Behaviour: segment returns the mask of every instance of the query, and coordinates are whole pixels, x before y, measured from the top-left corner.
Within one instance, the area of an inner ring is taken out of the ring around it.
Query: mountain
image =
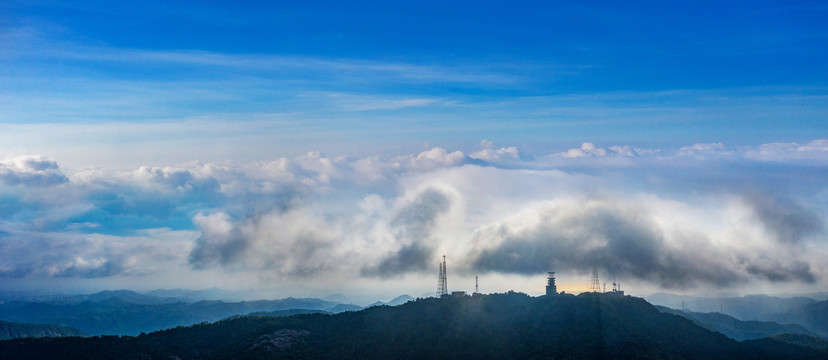
[[[149,304],[133,303],[117,297],[100,297],[104,299],[96,302],[86,301],[76,304],[65,304],[9,302],[0,305],[0,320],[27,323],[41,323],[75,327],[90,335],[132,335],[185,325],[215,321],[236,315],[260,311],[272,311],[293,309],[326,310],[332,308],[338,304],[312,298],[306,299],[289,298],[278,300],[268,300],[233,302],[213,301],[201,301],[194,303],[177,302],[173,303]]]
[[[301,314],[331,314],[331,312],[320,310],[293,309],[292,309],[287,310],[267,311],[254,312],[244,315],[236,315],[226,318],[229,319],[238,318],[247,316],[250,317],[280,317],[296,315]]]
[[[333,295],[326,296],[322,298],[323,300],[340,303],[346,304],[348,303],[352,303],[353,301],[349,298],[341,294],[331,294]]]
[[[358,311],[363,309],[363,307],[358,305],[352,304],[337,304],[337,305],[326,310],[332,313],[339,313],[349,311]]]
[[[307,314],[284,317],[243,317],[161,331],[136,337],[115,337],[24,339],[0,341],[0,353],[7,359],[79,358],[88,359],[122,358],[127,359],[253,359],[276,358],[335,359],[546,359],[639,359],[826,359],[828,351],[771,338],[741,343],[700,327],[684,317],[663,313],[642,299],[591,293],[578,295],[533,297],[511,292],[474,297],[462,296],[421,299],[398,306],[380,306],[332,315]]]
[[[675,309],[681,308],[693,311],[706,313],[717,312],[729,315],[740,320],[777,321],[778,314],[786,313],[818,301],[805,297],[778,297],[763,295],[750,295],[738,297],[734,296],[702,297],[679,295],[664,293],[657,293],[647,297],[648,301],[656,305],[660,305]]]
[[[54,325],[36,324],[21,323],[0,321],[0,340],[34,337],[35,338],[44,337],[87,336],[83,332],[75,328]]]
[[[815,335],[801,325],[795,324],[782,325],[775,322],[749,321],[742,321],[725,314],[717,313],[701,313],[684,310],[676,310],[660,306],[656,306],[660,311],[685,317],[710,330],[719,332],[733,339],[741,341],[744,340],[763,338],[781,334],[792,334]]]
[[[390,306],[395,306],[403,304],[409,301],[414,300],[414,298],[406,294],[405,295],[401,295],[393,299],[388,302],[377,301],[366,306],[367,307],[381,306],[385,305]]]
[[[218,300],[229,301],[240,300],[239,294],[232,291],[213,287],[209,289],[201,290],[173,289],[158,289],[147,292],[145,295],[163,298],[173,298],[178,301],[191,302],[195,302],[203,300]]]
[[[102,291],[88,296],[86,300],[93,302],[99,302],[109,300],[114,298],[118,298],[124,301],[136,304],[165,304],[179,302],[174,298],[145,295],[129,290],[109,290],[105,291]]]
[[[406,294],[397,297],[386,303],[386,305],[393,306],[401,305],[402,304],[415,300],[414,298]]]
[[[815,302],[817,303],[806,304],[783,313],[778,314],[773,317],[775,321],[794,323],[800,324],[823,337],[828,338],[828,301]]]

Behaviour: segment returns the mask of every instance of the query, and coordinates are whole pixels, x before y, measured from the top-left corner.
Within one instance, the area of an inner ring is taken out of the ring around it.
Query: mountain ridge
[[[0,351],[10,359],[55,357],[97,359],[110,358],[117,353],[121,358],[240,359],[283,358],[338,359],[364,359],[465,358],[469,359],[556,358],[602,359],[607,358],[736,359],[782,359],[787,358],[824,359],[828,352],[774,339],[741,343],[701,327],[684,317],[663,313],[641,298],[591,294],[533,297],[513,292],[474,297],[462,296],[420,299],[396,307],[380,306],[332,315],[307,314],[284,317],[240,317],[212,323],[175,328],[134,337],[114,337],[35,339],[0,341]]]

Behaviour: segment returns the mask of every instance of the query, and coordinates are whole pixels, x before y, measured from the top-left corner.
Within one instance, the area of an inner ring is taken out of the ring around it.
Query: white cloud
[[[58,166],[56,161],[39,155],[32,156],[19,156],[10,158],[0,161],[0,182],[12,185],[21,185],[39,187],[50,186],[64,183],[68,181],[67,177],[62,173]]]
[[[519,159],[519,152],[516,147],[502,147],[498,149],[493,149],[493,142],[488,140],[482,140],[480,144],[483,149],[480,150],[469,155],[470,158],[484,161],[494,163],[500,162],[507,159]]]
[[[157,277],[159,269],[173,269],[206,284],[218,271],[231,279],[262,279],[265,283],[289,286],[302,278],[338,282],[382,282],[386,277],[409,276],[430,283],[434,258],[445,252],[451,256],[457,276],[466,276],[476,269],[503,274],[531,275],[543,267],[548,256],[558,260],[563,271],[580,272],[601,252],[595,249],[625,248],[646,241],[649,256],[636,265],[633,254],[621,254],[612,270],[652,286],[684,287],[768,283],[812,284],[827,275],[817,259],[827,250],[816,240],[825,233],[825,182],[813,182],[802,192],[803,181],[826,170],[810,167],[808,172],[788,172],[788,177],[770,178],[749,166],[758,162],[745,147],[731,151],[732,162],[707,161],[705,157],[692,157],[692,166],[674,159],[697,153],[725,151],[723,144],[697,144],[680,149],[670,156],[644,156],[649,151],[621,144],[604,150],[589,143],[552,157],[536,159],[529,157],[509,168],[475,165],[469,158],[495,163],[519,155],[508,147],[495,148],[493,142],[483,141],[480,157],[438,147],[404,156],[332,157],[313,151],[297,157],[242,163],[190,163],[165,167],[142,166],[133,170],[111,173],[101,169],[86,169],[64,176],[56,161],[34,156],[2,162],[7,172],[35,174],[57,172],[66,179],[56,187],[21,188],[9,183],[0,189],[6,215],[0,222],[0,248],[15,259],[0,264],[0,275],[9,278],[107,278],[117,276]],[[782,154],[823,152],[823,139],[800,145],[759,145],[754,149],[773,149]],[[189,234],[166,246],[156,235],[142,230],[169,227],[164,233]],[[515,268],[503,254],[537,257],[527,263],[535,267]],[[737,174],[726,170],[734,163],[745,166]],[[743,193],[752,186],[762,195],[749,197]],[[766,166],[788,169],[793,163],[773,163]],[[614,167],[595,167],[595,162],[614,162]],[[565,250],[573,255],[565,259],[556,257]],[[15,243],[17,238],[46,239]],[[566,173],[553,167],[565,163]],[[337,273],[335,281],[322,274]],[[34,251],[47,246],[50,252]],[[59,241],[60,234],[72,241]]]
[[[817,139],[804,144],[800,144],[795,142],[785,143],[771,143],[763,144],[755,148],[748,147],[744,151],[746,157],[757,160],[764,161],[810,160],[814,160],[823,162],[828,161],[828,139]]]
[[[554,154],[551,156],[558,156],[566,158],[572,158],[595,157],[602,157],[607,155],[606,149],[595,147],[593,143],[586,142],[581,145],[581,148],[576,148],[570,149],[565,152]]]
[[[720,142],[716,143],[698,143],[688,146],[684,146],[679,149],[677,153],[678,156],[691,157],[702,159],[712,156],[721,156],[729,153],[725,148],[724,144]]]
[[[427,171],[439,168],[455,166],[461,164],[465,159],[465,155],[459,151],[449,152],[444,149],[439,147],[436,147],[420,153],[414,157],[403,157],[397,158],[397,162],[402,164],[406,169],[419,172]]]

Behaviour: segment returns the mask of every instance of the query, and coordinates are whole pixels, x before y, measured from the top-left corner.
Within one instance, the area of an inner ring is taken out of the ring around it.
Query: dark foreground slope
[[[396,307],[379,306],[360,311],[333,315],[311,314],[277,318],[267,317],[246,317],[162,331],[137,337],[66,338],[9,340],[0,342],[0,353],[5,358],[78,358],[167,359],[224,358],[413,359],[431,358],[502,359],[607,359],[771,359],[775,358],[824,359],[827,354],[816,349],[787,344],[783,351],[768,352],[759,345],[747,345],[702,328],[685,318],[660,312],[642,299],[592,294],[532,298],[518,292],[478,297],[457,297],[438,299],[422,299]]]

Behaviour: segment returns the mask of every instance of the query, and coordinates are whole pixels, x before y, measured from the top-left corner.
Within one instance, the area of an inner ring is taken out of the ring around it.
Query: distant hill
[[[175,301],[194,302],[204,300],[216,300],[231,301],[240,300],[238,294],[228,290],[216,288],[210,288],[212,289],[198,290],[176,289],[157,289],[146,293],[145,295],[163,298],[172,298],[177,300]]]
[[[78,336],[87,336],[83,332],[75,328],[55,325],[34,324],[0,321],[0,340],[14,339],[19,338],[28,338]]]
[[[710,330],[719,332],[731,338],[739,341],[753,339],[758,339],[781,334],[794,334],[815,335],[802,326],[795,324],[782,325],[775,322],[749,321],[742,321],[721,313],[701,313],[684,310],[680,310],[672,309],[661,306],[656,306],[660,311],[685,317]]]
[[[327,309],[327,311],[331,312],[332,313],[339,313],[347,311],[358,311],[363,309],[363,307],[358,305],[352,304],[338,304],[335,306]]]
[[[93,302],[99,302],[117,298],[130,303],[139,304],[167,304],[181,301],[171,297],[164,297],[145,295],[129,290],[108,290],[106,291],[102,291],[88,296],[86,300]]]
[[[397,297],[389,301],[386,305],[393,306],[401,305],[402,304],[415,300],[414,298],[406,294]]]
[[[341,294],[331,294],[333,295],[326,296],[321,299],[328,301],[341,303],[345,304],[348,303],[352,303],[351,299]]]
[[[179,302],[175,303],[147,304],[135,303],[116,297],[101,296],[97,302],[87,301],[76,304],[65,304],[9,302],[0,305],[0,320],[27,323],[43,323],[74,327],[90,335],[133,335],[185,325],[216,321],[235,315],[246,314],[259,311],[273,311],[294,309],[327,310],[338,304],[318,299],[305,299],[289,298],[278,300],[268,300],[233,302],[213,301],[202,301],[194,303]]]
[[[801,324],[808,329],[823,337],[828,338],[828,300],[819,302],[808,304],[795,308],[783,313],[778,314],[773,317],[775,321]]]
[[[244,315],[235,315],[226,319],[231,319],[248,316],[251,317],[280,317],[296,315],[305,314],[331,314],[331,312],[320,310],[294,309],[287,310],[267,311],[254,312]]]
[[[653,304],[660,305],[675,309],[682,308],[693,311],[705,313],[718,312],[726,314],[743,321],[755,320],[760,321],[777,321],[783,323],[786,321],[779,321],[777,315],[795,310],[818,301],[805,297],[778,297],[763,295],[706,297],[691,296],[662,293],[656,293],[645,298]]]
[[[0,342],[0,352],[5,359],[60,358],[105,359],[113,358],[136,359],[263,359],[267,358],[344,359],[690,359],[827,359],[828,351],[771,338],[741,343],[701,327],[684,317],[663,313],[642,299],[589,293],[575,296],[530,297],[519,292],[471,297],[457,297],[421,299],[398,306],[381,306],[333,315],[309,314],[284,317],[243,317],[207,324],[176,328],[136,337],[21,339]]]
[[[393,299],[388,302],[377,301],[373,303],[366,306],[367,307],[380,306],[384,305],[393,306],[397,306],[413,300],[414,300],[414,298],[406,294],[397,297]]]

